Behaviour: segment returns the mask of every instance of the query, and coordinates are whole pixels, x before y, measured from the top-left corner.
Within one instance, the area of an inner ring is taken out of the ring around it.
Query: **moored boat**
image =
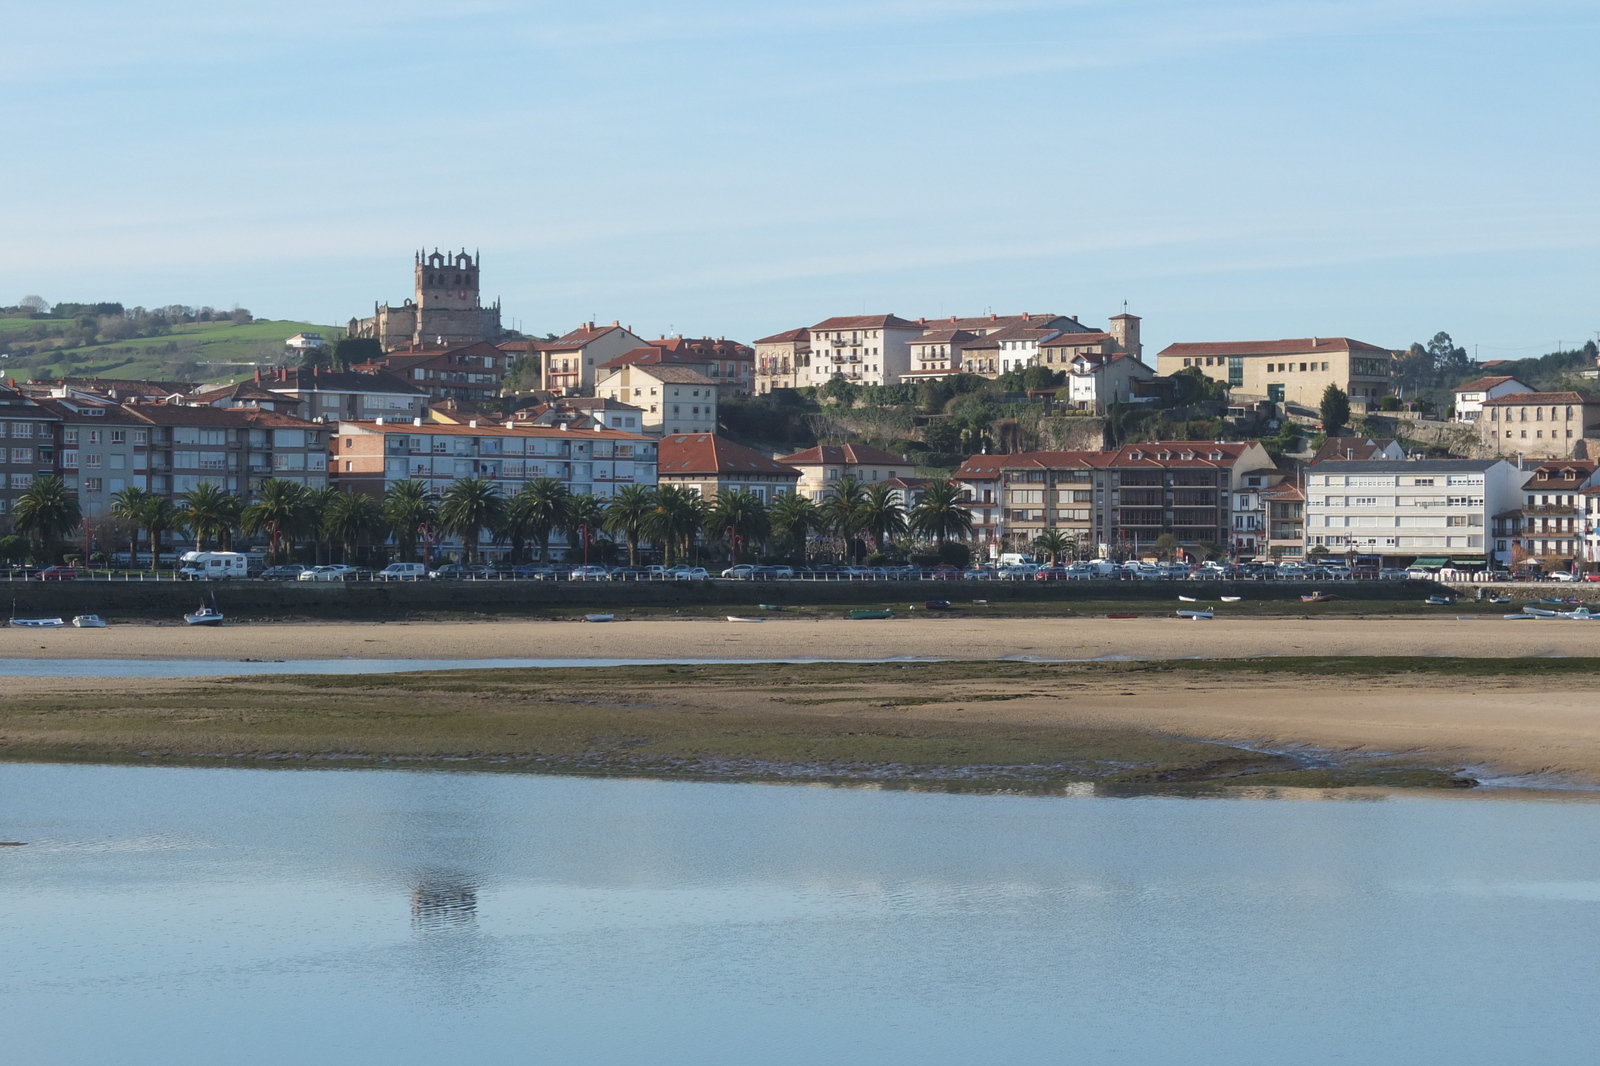
[[[1196,597],[1182,595],[1180,594],[1177,599],[1182,602],[1189,602],[1191,603],[1196,602]]]
[[[870,609],[857,609],[849,612],[848,617],[854,620],[889,619],[894,617],[893,611],[889,609],[874,610]]]
[[[1441,595],[1436,594],[1428,597],[1424,602],[1428,605],[1453,605],[1455,601],[1453,596]]]
[[[72,625],[77,628],[107,628],[107,623],[100,616],[93,614],[76,615],[72,620]]]
[[[953,609],[952,603],[947,600],[930,600],[925,602],[924,607],[929,610],[946,611]]]
[[[1240,602],[1243,598],[1240,596],[1221,596],[1219,601],[1226,603],[1233,603]]]
[[[1190,609],[1192,610],[1180,610],[1176,612],[1179,617],[1186,618],[1192,620],[1213,620],[1214,616],[1214,612],[1208,609],[1204,610]]]
[[[1337,598],[1332,594],[1318,591],[1310,594],[1305,594],[1300,597],[1303,602],[1328,602]]]
[[[597,623],[610,622],[614,621],[614,615],[607,613],[592,613],[585,615],[585,622]]]
[[[65,626],[65,621],[61,618],[13,618],[9,621],[12,626],[28,628],[61,628]]]
[[[758,604],[759,609],[766,611],[781,611],[785,610],[784,605],[770,604]]]
[[[186,623],[191,626],[213,626],[220,625],[224,620],[224,615],[214,607],[202,605],[194,612],[187,613],[183,616]]]
[[[758,617],[731,615],[725,616],[728,622],[743,623],[760,623],[765,621],[765,619]]]

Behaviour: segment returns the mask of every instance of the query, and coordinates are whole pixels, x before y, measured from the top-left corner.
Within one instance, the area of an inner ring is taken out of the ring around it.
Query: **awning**
[[[1453,558],[1450,562],[1452,566],[1461,567],[1483,566],[1487,565],[1485,557],[1471,557],[1469,558]]]
[[[1445,557],[1420,557],[1415,559],[1412,565],[1426,567],[1441,567],[1449,565],[1449,559]]]

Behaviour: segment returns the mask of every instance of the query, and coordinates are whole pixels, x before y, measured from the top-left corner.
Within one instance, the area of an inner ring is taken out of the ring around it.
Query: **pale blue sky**
[[[812,3],[667,0],[214,3],[194,0],[46,5],[1,1],[0,113],[10,150],[0,169],[0,303],[23,296],[247,306],[262,316],[338,322],[409,294],[411,251],[422,244],[482,249],[486,290],[524,330],[562,332],[585,318],[747,340],[836,314],[891,311],[904,316],[1050,310],[1100,323],[1123,306],[1145,317],[1146,343],[1344,334],[1397,348],[1444,328],[1484,358],[1536,354],[1600,331],[1600,171],[1599,6],[1592,0],[1418,0],[1208,3],[1167,0],[868,0]]]

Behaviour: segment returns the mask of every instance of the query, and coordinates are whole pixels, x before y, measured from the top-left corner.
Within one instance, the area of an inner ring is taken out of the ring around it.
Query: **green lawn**
[[[168,335],[41,352],[27,357],[0,358],[0,370],[20,379],[94,376],[162,380],[172,377],[179,364],[190,362],[200,365],[199,375],[206,380],[240,379],[253,373],[252,364],[273,365],[283,360],[285,340],[299,332],[318,331],[331,340],[342,333],[341,328],[304,322],[273,320],[237,325],[230,322],[193,323],[174,327]],[[0,328],[9,331],[36,324],[34,320],[0,318]]]

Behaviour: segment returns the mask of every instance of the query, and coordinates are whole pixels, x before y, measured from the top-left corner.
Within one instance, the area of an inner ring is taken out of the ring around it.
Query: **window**
[[[64,469],[76,469],[79,465],[79,453],[74,450],[64,450],[61,454],[61,463]]]
[[[29,487],[32,481],[32,475],[13,473],[10,479],[11,489],[25,489]]]
[[[1244,383],[1244,361],[1242,357],[1228,357],[1229,385],[1233,387],[1241,387]]]
[[[79,440],[79,432],[77,428],[73,427],[66,427],[63,432],[63,445],[70,445],[77,444]]]
[[[89,432],[89,438],[88,443],[92,445],[97,445],[101,443],[101,439],[102,431],[98,429],[91,429]]]
[[[27,463],[32,462],[33,456],[33,449],[29,448],[11,448],[11,461],[14,463]]]
[[[102,491],[103,485],[103,480],[99,477],[88,477],[84,479],[84,491],[92,493],[98,493]]]
[[[85,453],[84,462],[86,467],[92,469],[99,469],[102,465],[102,454],[97,452]]]
[[[124,444],[126,441],[126,430],[110,430],[110,443],[115,444]]]
[[[1376,497],[1353,497],[1351,501],[1353,506],[1376,506],[1378,501]]]
[[[133,444],[136,446],[146,446],[148,443],[148,430],[144,429],[137,429],[133,431]]]
[[[12,432],[12,436],[18,438],[30,438],[34,436],[34,423],[19,422],[13,424]]]

